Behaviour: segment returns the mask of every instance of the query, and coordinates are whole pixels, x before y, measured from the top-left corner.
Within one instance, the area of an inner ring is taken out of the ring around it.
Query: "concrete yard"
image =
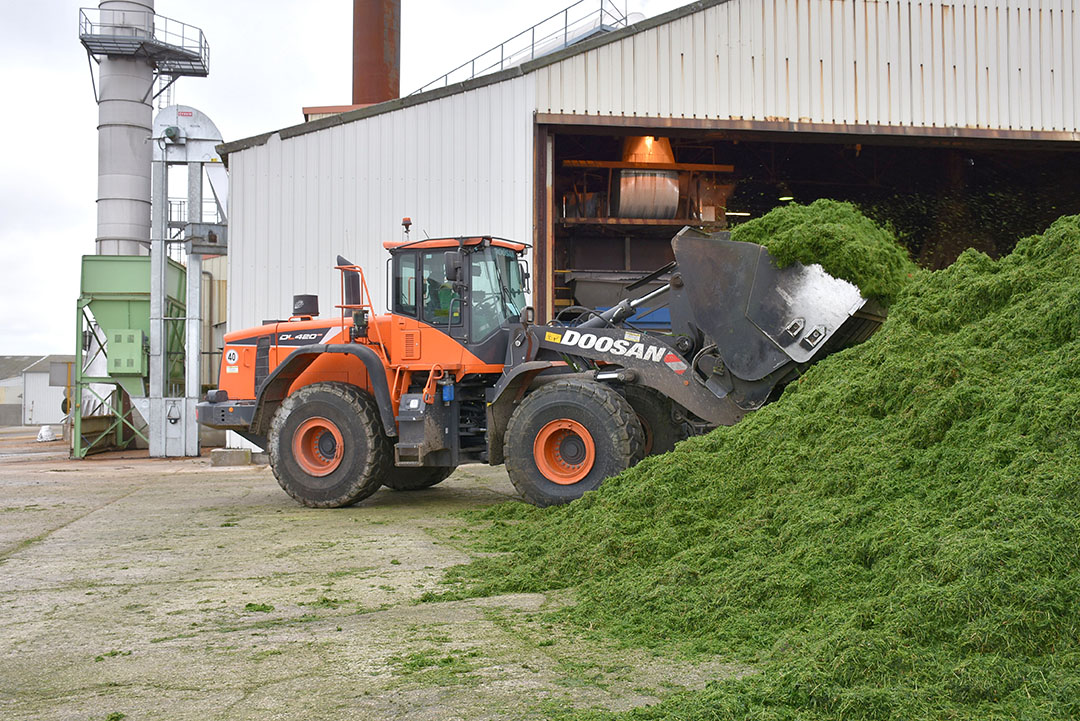
[[[469,465],[435,488],[410,494],[382,490],[354,508],[327,511],[302,508],[284,494],[267,467],[211,468],[208,459],[152,460],[137,452],[70,462],[64,443],[33,443],[33,429],[0,430],[0,716],[6,719],[274,719],[497,719],[542,718],[566,707],[620,709],[654,702],[680,688],[699,688],[712,679],[743,671],[717,663],[695,665],[584,639],[546,617],[569,596],[530,594],[418,604],[421,593],[439,590],[444,570],[471,558],[458,530],[465,522],[454,512],[514,498],[503,469]]]

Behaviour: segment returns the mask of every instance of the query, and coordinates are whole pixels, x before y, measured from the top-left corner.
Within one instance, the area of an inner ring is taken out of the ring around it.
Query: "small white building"
[[[16,426],[22,424],[24,387],[23,372],[43,357],[41,356],[0,356],[0,426]]]
[[[0,426],[61,424],[67,415],[62,405],[67,391],[69,372],[73,373],[74,355],[0,356]]]
[[[70,386],[74,381],[74,356],[66,355],[51,355],[40,358],[22,372],[22,425],[41,425],[62,423],[67,415],[65,399],[69,397]]]

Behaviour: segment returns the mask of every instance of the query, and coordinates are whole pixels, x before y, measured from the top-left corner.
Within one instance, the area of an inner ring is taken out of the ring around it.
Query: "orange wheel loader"
[[[298,502],[311,507],[342,507],[358,502],[384,486],[404,492],[434,486],[463,463],[506,464],[510,481],[527,500],[540,506],[570,502],[649,454],[670,451],[679,439],[736,421],[775,397],[811,363],[876,331],[884,312],[849,283],[832,277],[815,265],[778,268],[764,247],[686,228],[671,240],[675,261],[627,287],[650,290],[603,310],[571,306],[546,325],[535,324],[526,300],[528,274],[523,258],[528,245],[488,236],[384,243],[390,254],[387,312],[377,314],[360,268],[339,257],[342,302],[333,318],[318,318],[317,298],[299,296],[290,319],[226,334],[219,384],[198,407],[200,423],[232,430],[266,449],[279,485]],[[671,329],[656,333],[635,327],[633,318],[662,306],[670,311]]]

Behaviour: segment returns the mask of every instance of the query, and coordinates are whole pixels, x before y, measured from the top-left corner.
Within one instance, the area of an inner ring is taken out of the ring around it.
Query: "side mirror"
[[[523,290],[529,293],[530,289],[529,284],[530,275],[527,262],[523,260],[519,260],[518,263],[523,285]]]
[[[460,250],[448,251],[444,254],[444,267],[446,280],[452,283],[459,283],[463,281],[463,274],[464,256]]]

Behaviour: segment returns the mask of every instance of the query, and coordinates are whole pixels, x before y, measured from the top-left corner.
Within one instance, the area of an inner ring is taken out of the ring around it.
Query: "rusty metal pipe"
[[[400,40],[401,0],[354,0],[353,63],[353,86],[352,101],[354,105],[368,105],[398,98],[400,94]]]

